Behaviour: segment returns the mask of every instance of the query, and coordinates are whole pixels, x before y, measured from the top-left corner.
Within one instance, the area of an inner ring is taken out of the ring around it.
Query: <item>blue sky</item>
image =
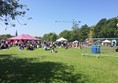
[[[20,0],[20,3],[26,4],[29,8],[30,10],[27,12],[26,17],[32,17],[33,19],[29,21],[27,25],[26,26],[22,25],[21,25],[17,23],[16,27],[9,27],[6,31],[3,26],[0,26],[1,27],[0,34],[10,34],[15,35],[16,29],[18,33],[18,35],[23,34],[29,34],[33,36],[42,36],[47,33],[54,32],[58,34],[62,31],[66,29],[67,30],[71,30],[72,24],[72,22],[54,22],[57,21],[72,21],[73,19],[76,21],[81,21],[80,25],[79,23],[79,27],[80,27],[85,24],[86,24],[90,26],[95,25],[100,19],[105,18],[109,19],[110,18],[118,16],[118,0]]]

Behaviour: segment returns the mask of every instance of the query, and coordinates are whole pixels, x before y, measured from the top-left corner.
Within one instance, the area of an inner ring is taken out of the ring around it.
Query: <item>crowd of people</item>
[[[9,45],[7,41],[3,40],[1,40],[0,43],[0,49],[8,49],[9,47]]]
[[[18,41],[12,42],[14,41],[10,42],[4,40],[0,40],[0,49],[9,49],[11,47],[17,46],[19,50],[25,50],[23,49],[30,50],[34,50],[38,48],[43,48],[45,50],[50,50],[52,54],[53,53],[57,53],[58,51],[56,49],[57,46],[61,48],[63,48],[67,49],[73,47],[80,48],[81,50],[82,46],[82,43],[80,46],[80,43],[66,42],[62,41],[64,42],[54,42],[40,41],[42,40],[38,41],[24,41],[26,42],[22,41]]]

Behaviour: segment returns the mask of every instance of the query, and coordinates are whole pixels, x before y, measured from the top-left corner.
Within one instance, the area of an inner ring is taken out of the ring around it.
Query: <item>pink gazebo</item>
[[[31,40],[29,41],[38,40],[40,39],[34,37],[27,34],[22,34],[22,35],[10,38],[6,39],[9,41],[7,42],[14,41],[12,42],[19,41],[25,41],[23,42],[27,41]]]

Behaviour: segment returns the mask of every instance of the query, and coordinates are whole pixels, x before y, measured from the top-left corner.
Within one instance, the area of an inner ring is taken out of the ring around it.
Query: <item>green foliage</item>
[[[93,38],[94,36],[94,27],[93,29],[91,26],[90,31],[88,35],[89,38]]]
[[[52,42],[56,41],[56,40],[58,37],[56,33],[50,33],[48,34],[50,39],[48,39]]]
[[[79,35],[80,37],[79,32],[79,30],[77,29],[75,29],[71,31],[71,37],[70,35],[71,41],[79,40]]]
[[[99,37],[97,38],[101,37],[99,36],[100,32],[106,21],[106,18],[101,19],[99,22],[98,22],[94,28],[95,34],[95,38]]]
[[[71,31],[65,30],[63,31],[59,34],[59,37],[63,37],[68,40],[71,41]]]
[[[101,19],[95,26],[92,26],[90,27],[86,24],[80,27],[78,30],[78,28],[68,31],[70,30],[63,30],[63,31],[59,33],[59,37],[63,37],[67,39],[69,41],[74,41],[76,40],[81,41],[85,41],[86,38],[114,38],[118,37],[118,28],[117,24],[118,22],[118,18],[116,17],[112,18],[107,20],[106,18]],[[57,38],[52,39],[54,38],[51,38],[51,33],[50,35],[48,34],[44,34],[43,39],[45,39],[47,41],[53,41]]]
[[[79,37],[80,41],[84,41],[87,37],[88,39],[89,29],[90,29],[86,23],[85,25],[84,25],[81,27],[79,33],[80,31],[80,36]]]
[[[8,38],[14,37],[13,36],[9,34],[4,34],[6,35],[0,35],[0,39],[5,39],[6,40]]]
[[[42,38],[43,38],[43,40],[49,41],[49,39],[48,34],[44,34]]]
[[[19,16],[23,17],[25,14],[27,10],[29,10],[26,5],[21,4],[20,5],[19,0],[0,0],[0,20],[4,22],[6,26],[7,25],[11,24],[9,22],[12,20],[16,20],[16,17]],[[13,26],[15,26],[14,24]]]
[[[118,34],[118,27],[117,26],[118,20],[115,16],[115,18],[107,19],[109,20],[103,19],[101,19],[94,28],[95,37],[98,38],[114,38],[118,36],[117,32]]]
[[[50,33],[48,34],[44,34],[43,39],[47,41],[53,42],[56,41],[56,40],[58,37],[56,33]]]

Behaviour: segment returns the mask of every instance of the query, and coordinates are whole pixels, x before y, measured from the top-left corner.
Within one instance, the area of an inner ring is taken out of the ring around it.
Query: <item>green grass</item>
[[[7,50],[0,50],[0,83],[118,83],[118,57],[115,57],[118,55],[117,53],[112,51],[110,52],[106,50],[101,52],[102,53],[98,55],[101,57],[97,58],[96,57],[97,54],[89,54],[93,56],[82,56],[82,53],[90,52],[90,48],[89,50],[84,49],[86,48],[81,49],[71,48],[66,50],[63,48],[57,48],[58,52],[59,53],[51,53],[50,51],[46,51],[41,48],[37,49],[33,51],[22,50],[18,50],[18,48],[16,47],[14,47]]]

